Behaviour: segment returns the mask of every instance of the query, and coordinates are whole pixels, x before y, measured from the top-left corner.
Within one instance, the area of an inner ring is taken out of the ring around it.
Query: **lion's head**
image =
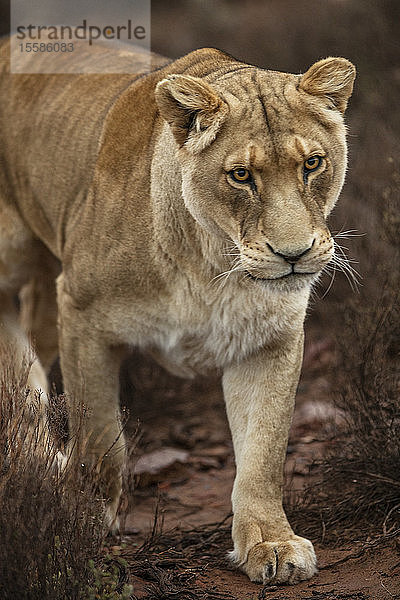
[[[303,76],[264,70],[239,63],[235,69],[218,71],[204,79],[183,75],[171,75],[159,83],[156,90],[156,98],[161,114],[168,123],[179,147],[178,155],[181,166],[183,197],[187,208],[201,226],[234,242],[237,248],[237,267],[255,280],[272,282],[281,289],[297,287],[311,283],[332,258],[333,241],[325,221],[338,197],[344,181],[347,159],[343,114],[352,91],[355,74],[355,67],[344,58],[330,58],[317,62]]]

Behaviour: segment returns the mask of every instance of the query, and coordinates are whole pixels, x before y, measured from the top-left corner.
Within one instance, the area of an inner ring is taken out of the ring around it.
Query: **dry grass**
[[[230,531],[231,527],[230,514],[222,521],[218,523],[213,523],[188,530],[174,529],[170,531],[163,531],[162,522],[160,518],[159,505],[157,505],[152,532],[142,546],[134,550],[127,548],[123,551],[123,555],[129,565],[130,573],[148,582],[146,593],[142,600],[173,600],[177,598],[181,600],[236,600],[232,594],[200,586],[197,576],[209,569],[210,564],[217,567],[227,568],[226,552],[231,545]]]
[[[336,391],[334,401],[345,417],[345,427],[337,432],[335,438],[331,440],[330,450],[319,466],[320,482],[309,487],[300,513],[292,507],[293,519],[308,529],[309,535],[327,541],[342,541],[344,536],[361,539],[377,536],[383,539],[400,536],[400,371],[399,367],[400,349],[400,251],[397,239],[400,209],[400,185],[387,186],[381,206],[378,234],[380,240],[391,257],[391,263],[382,263],[375,275],[375,282],[379,285],[371,295],[367,288],[361,288],[360,293],[339,305],[342,322],[337,340],[339,361],[332,376],[332,385]]]
[[[400,421],[399,402],[400,380],[398,365],[399,343],[400,339],[398,329],[400,313],[398,301],[400,296],[389,286],[383,295],[381,303],[367,310],[359,301],[345,308],[347,327],[345,335],[341,340],[342,361],[336,401],[346,420],[345,427],[337,432],[324,459],[313,468],[313,482],[306,491],[303,501],[289,507],[293,522],[305,533],[320,541],[341,543],[345,539],[366,539],[370,536],[400,536]],[[319,481],[314,482],[319,473]]]
[[[368,308],[359,300],[346,308],[345,315],[347,327],[345,335],[341,341],[342,362],[341,367],[341,380],[336,401],[346,417],[347,425],[322,465],[323,473],[323,503],[322,518],[325,528],[337,533],[338,529],[349,528],[353,534],[385,534],[396,532],[400,535],[400,419],[399,403],[400,375],[398,365],[400,340],[399,329],[400,318],[399,289],[389,282],[383,293],[380,303]]]
[[[113,563],[105,559],[102,550],[105,534],[103,519],[104,512],[103,501],[98,497],[95,472],[80,472],[78,455],[61,474],[57,466],[57,445],[47,438],[38,407],[28,405],[26,394],[26,378],[29,368],[29,360],[22,373],[16,374],[9,360],[9,354],[3,351],[1,357],[3,376],[0,385],[0,445],[1,451],[0,490],[0,597],[4,600],[53,600],[103,598],[108,600],[129,597],[119,582],[120,577]],[[52,425],[64,419],[53,410]]]

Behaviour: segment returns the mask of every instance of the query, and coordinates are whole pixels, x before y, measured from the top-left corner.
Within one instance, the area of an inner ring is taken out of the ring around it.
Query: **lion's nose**
[[[275,248],[273,248],[267,241],[267,245],[271,252],[276,255],[281,257],[290,264],[295,264],[302,257],[308,252],[310,251],[314,244],[315,238],[307,248],[292,250],[279,251]]]

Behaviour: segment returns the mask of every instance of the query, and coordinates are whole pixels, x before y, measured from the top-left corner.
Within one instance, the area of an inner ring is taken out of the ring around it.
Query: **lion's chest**
[[[298,319],[299,308],[287,299],[266,293],[263,289],[249,286],[225,288],[221,293],[200,295],[183,289],[156,311],[152,310],[152,319],[148,320],[146,334],[139,341],[138,345],[150,351],[167,369],[175,374],[189,377],[199,373],[206,373],[242,359],[263,346],[277,342]]]

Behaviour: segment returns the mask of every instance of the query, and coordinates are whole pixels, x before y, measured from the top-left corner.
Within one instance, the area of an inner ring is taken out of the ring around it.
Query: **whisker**
[[[228,274],[228,275],[235,271],[240,270],[241,266],[238,262],[237,264],[235,264],[229,269],[228,270],[218,274],[210,281],[210,283]]]
[[[219,280],[220,288],[219,287],[220,290],[221,286],[225,285],[229,277],[232,273],[237,272],[244,271],[243,265],[242,264],[238,257],[234,262],[231,268],[228,270],[218,274],[211,281],[210,279],[209,285],[213,284]]]
[[[334,250],[338,249],[341,255],[340,257],[336,254],[334,252],[334,259],[342,259],[346,264],[350,266],[350,263],[357,264],[358,264],[358,261],[353,259],[349,259],[347,255],[344,250],[348,250],[346,247],[342,246],[336,242],[334,240]]]
[[[335,249],[337,248],[339,251],[341,255],[341,257],[338,257],[340,256],[336,255],[337,258],[343,258],[347,264],[348,263],[358,264],[359,261],[358,261],[354,259],[349,259],[344,250],[348,250],[348,248],[340,245],[335,242]]]
[[[225,250],[227,251],[232,250],[239,250],[239,249],[236,243],[231,240],[230,239],[230,243],[225,246],[224,249]]]
[[[228,276],[234,272],[237,271],[241,270],[240,268],[236,267],[231,269],[230,269],[217,275],[212,279],[211,279],[209,283],[212,283],[225,276]]]
[[[349,259],[345,251],[347,248],[341,245],[334,239],[334,252],[331,261],[325,267],[322,272],[331,273],[331,278],[328,286],[321,299],[323,299],[329,292],[333,285],[337,271],[339,271],[343,273],[347,280],[353,292],[358,292],[358,289],[361,284],[362,277],[358,271],[351,264],[358,264],[357,260]]]
[[[337,264],[343,264],[345,265],[350,269],[356,270],[351,266],[352,262],[354,264],[358,264],[358,261],[350,259],[348,259],[344,252],[341,249],[341,254],[334,254],[333,258],[333,262]]]
[[[351,263],[355,263],[358,264],[358,262],[354,260],[349,260],[346,255],[342,252],[341,254],[334,254],[332,259],[335,264],[339,265],[343,265],[347,266],[347,267],[352,270],[356,270],[351,265]]]
[[[329,272],[331,269],[332,273],[329,285],[324,293],[321,298],[321,300],[325,298],[329,292],[333,285],[335,278],[336,273],[336,269],[334,268],[328,268],[329,266],[328,264],[327,267],[324,268],[323,271]]]
[[[362,237],[366,235],[366,233],[358,233],[356,229],[349,229],[351,230],[344,231],[340,231],[332,236],[334,239],[338,238],[347,239],[345,238],[358,237]]]
[[[344,261],[340,262],[333,260],[333,264],[332,267],[337,271],[341,271],[345,276],[348,281],[351,288],[354,292],[358,291],[358,286],[361,285],[361,275],[352,267]]]

